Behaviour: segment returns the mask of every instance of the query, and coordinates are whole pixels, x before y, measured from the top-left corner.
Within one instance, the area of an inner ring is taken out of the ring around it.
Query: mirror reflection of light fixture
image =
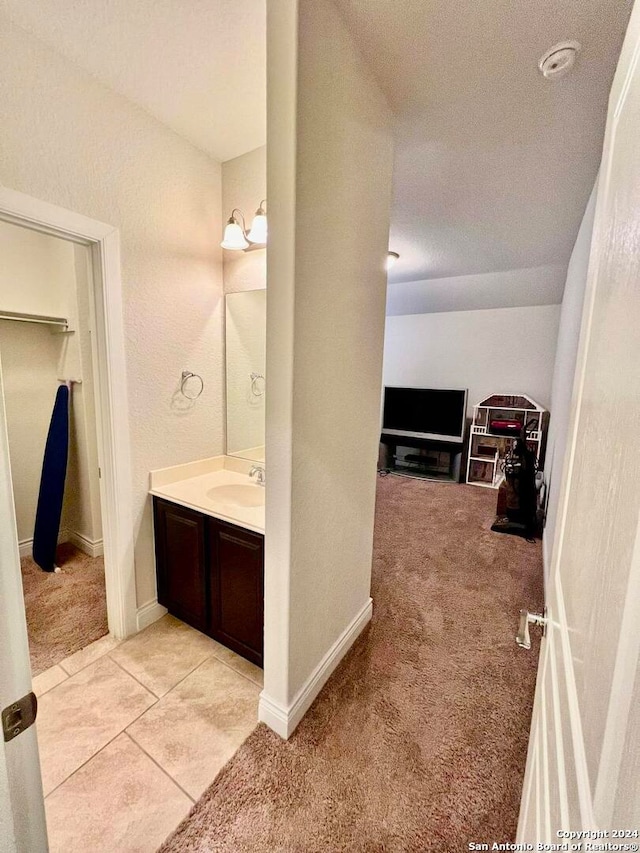
[[[387,272],[391,269],[399,259],[400,255],[397,253],[392,251],[388,251],[386,265]]]
[[[247,232],[244,215],[240,209],[234,208],[225,226],[224,237],[220,245],[227,250],[238,251],[247,251],[252,249],[265,247],[267,240],[267,230],[266,199],[261,202],[252,222],[251,229]]]

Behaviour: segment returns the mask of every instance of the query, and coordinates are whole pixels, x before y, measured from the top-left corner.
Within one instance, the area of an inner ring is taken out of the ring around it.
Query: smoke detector
[[[577,55],[582,46],[576,41],[565,41],[555,45],[543,54],[538,64],[539,69],[543,76],[548,79],[553,79],[561,77],[568,73],[573,67],[575,63]]]

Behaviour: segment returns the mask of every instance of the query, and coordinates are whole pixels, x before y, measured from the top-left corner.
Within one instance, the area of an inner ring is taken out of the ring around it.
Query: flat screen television
[[[412,388],[385,386],[382,426],[382,434],[439,440],[460,443],[464,441],[467,401],[467,390]]]

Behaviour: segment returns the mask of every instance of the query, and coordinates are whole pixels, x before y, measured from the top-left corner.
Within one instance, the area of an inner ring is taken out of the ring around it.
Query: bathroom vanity
[[[265,492],[263,483],[265,450],[265,371],[266,293],[264,289],[227,294],[225,319],[227,455],[150,472],[150,492],[153,497],[158,601],[172,614],[259,666],[263,665],[264,560]],[[257,478],[249,477],[252,469]]]
[[[259,666],[263,665],[264,488],[249,480],[249,462],[226,457],[219,457],[150,473],[153,499],[158,600],[172,614]]]

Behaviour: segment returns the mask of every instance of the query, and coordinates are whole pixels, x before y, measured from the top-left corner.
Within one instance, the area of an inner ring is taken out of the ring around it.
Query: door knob
[[[522,648],[527,649],[531,649],[531,641],[529,629],[529,624],[542,627],[544,636],[546,630],[547,620],[545,607],[543,614],[531,613],[524,609],[520,610],[520,616],[519,627],[515,642]]]

